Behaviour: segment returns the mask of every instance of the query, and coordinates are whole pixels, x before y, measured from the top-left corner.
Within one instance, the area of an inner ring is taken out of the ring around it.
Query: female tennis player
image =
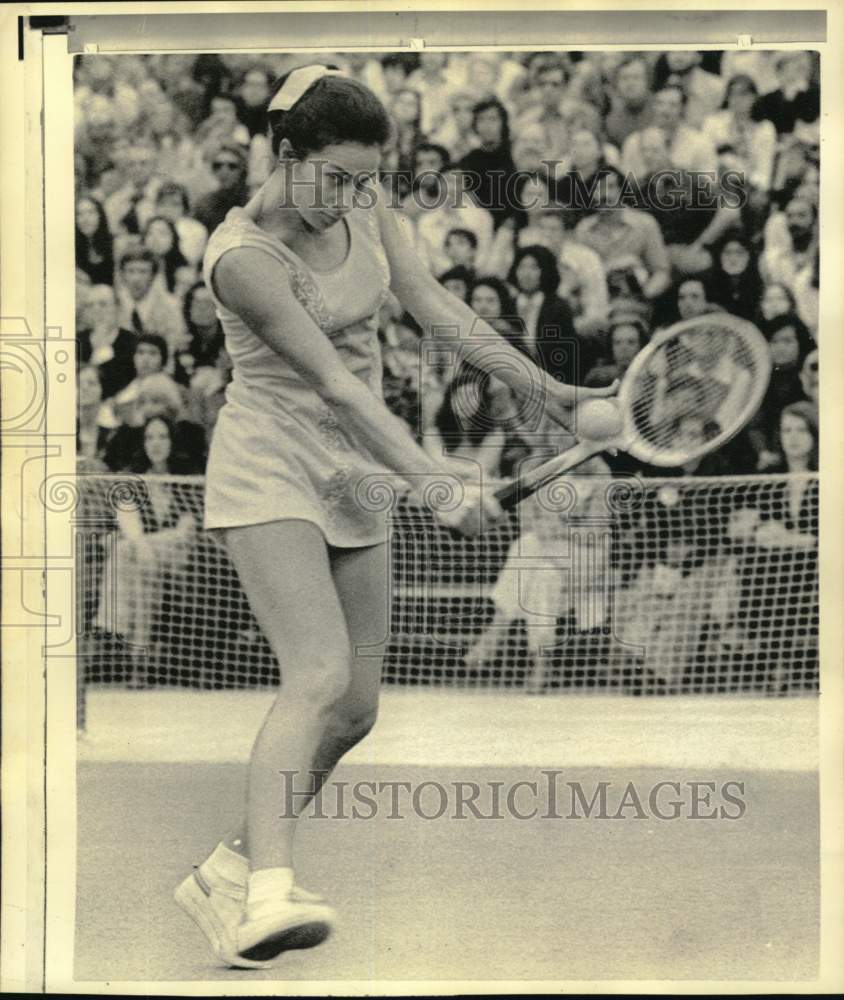
[[[176,900],[201,927],[221,959],[242,968],[263,967],[287,949],[316,946],[329,934],[335,916],[325,901],[295,886],[291,856],[296,821],[314,790],[314,770],[324,780],[344,753],[366,735],[376,718],[381,663],[369,650],[388,634],[386,516],[361,500],[361,486],[373,476],[411,488],[423,502],[426,484],[450,474],[448,462],[428,455],[382,401],[377,316],[390,288],[423,328],[435,326],[483,334],[470,359],[523,394],[544,386],[546,412],[562,423],[575,399],[574,388],[548,380],[519,352],[477,317],[426,273],[393,213],[377,200],[380,151],[390,136],[390,118],[379,100],[364,86],[322,65],[295,69],[278,82],[268,108],[275,169],[245,208],[233,208],[209,241],[203,267],[234,364],[233,377],[215,430],[207,472],[205,527],[221,532],[254,614],[283,669],[283,685],[258,734],[249,765],[245,820],[176,891]],[[434,516],[465,534],[474,534],[501,514],[494,497],[466,484],[461,507]],[[611,394],[611,389],[577,390],[578,397]]]

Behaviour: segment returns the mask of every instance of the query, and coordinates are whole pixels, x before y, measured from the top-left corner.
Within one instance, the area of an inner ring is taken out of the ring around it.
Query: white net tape
[[[611,689],[640,694],[753,691],[777,694],[818,690],[817,477],[809,475],[668,479],[624,479],[596,476],[572,476],[545,489],[480,539],[466,541],[435,525],[423,512],[400,506],[391,512],[392,615],[384,663],[385,683],[538,690]],[[284,673],[261,636],[223,546],[200,530],[203,483],[199,478],[82,476],[76,517],[80,684],[217,688],[275,685]]]

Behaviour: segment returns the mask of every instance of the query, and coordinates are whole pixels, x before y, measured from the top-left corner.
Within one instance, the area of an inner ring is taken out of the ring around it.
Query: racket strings
[[[679,333],[660,346],[637,375],[630,397],[632,426],[638,438],[645,443],[657,464],[680,456],[690,459],[707,452],[716,438],[730,435],[734,429],[751,415],[748,410],[755,394],[753,390],[766,376],[762,360],[747,338],[714,322],[711,326],[703,323]]]

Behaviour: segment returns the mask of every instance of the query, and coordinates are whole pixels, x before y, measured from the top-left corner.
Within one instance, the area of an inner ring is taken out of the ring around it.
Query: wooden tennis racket
[[[505,510],[513,507],[555,478],[565,474],[594,455],[607,450],[622,450],[645,463],[662,467],[679,466],[718,449],[742,429],[758,410],[770,380],[771,364],[767,341],[753,324],[728,314],[716,312],[676,323],[660,332],[639,352],[624,375],[616,398],[589,398],[574,408],[574,431],[579,443],[498,489],[494,494]]]

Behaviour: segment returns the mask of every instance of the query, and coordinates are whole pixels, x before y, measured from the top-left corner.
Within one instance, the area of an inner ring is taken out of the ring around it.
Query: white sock
[[[249,873],[248,859],[227,847],[224,843],[220,842],[211,854],[200,867],[202,874],[211,884],[213,888],[237,890],[241,894],[245,894]]]
[[[259,919],[263,916],[273,912],[281,901],[288,898],[294,884],[294,874],[292,868],[268,868],[254,871],[249,875],[247,897],[247,919]]]

